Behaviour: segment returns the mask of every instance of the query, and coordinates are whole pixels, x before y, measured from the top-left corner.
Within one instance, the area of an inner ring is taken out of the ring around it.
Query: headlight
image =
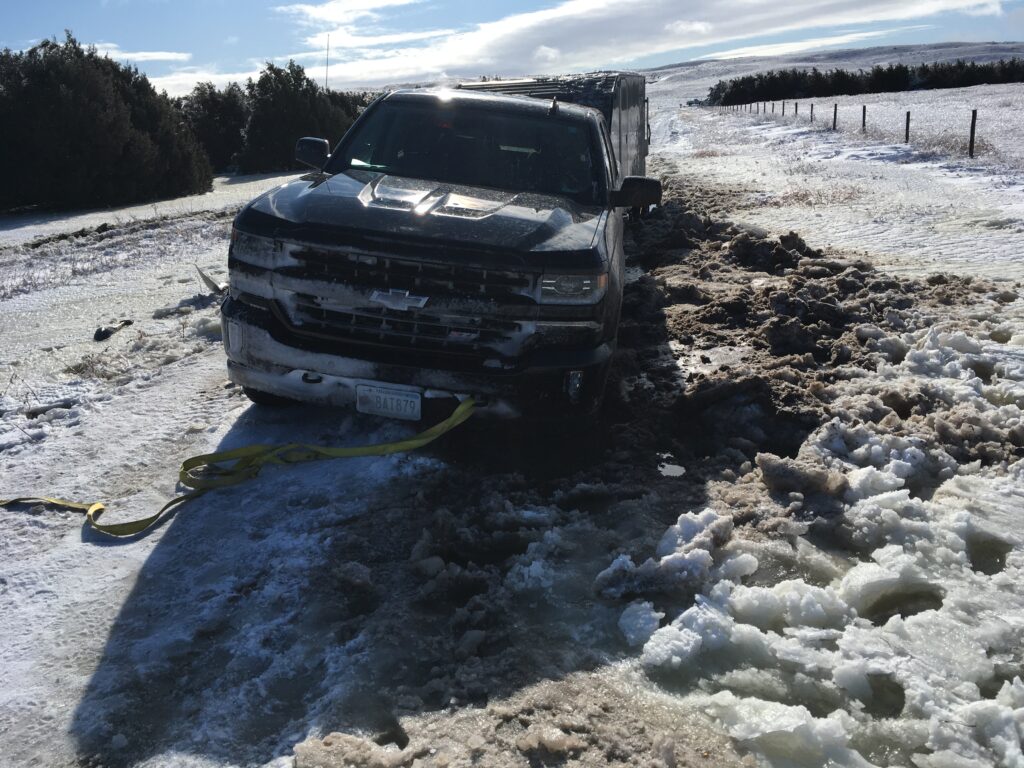
[[[274,269],[284,266],[292,266],[298,264],[277,241],[271,238],[251,234],[233,228],[230,249],[230,256],[238,261],[267,269]]]
[[[544,275],[541,279],[540,303],[561,304],[588,304],[597,303],[603,296],[607,288],[608,280],[608,274],[576,274]]]

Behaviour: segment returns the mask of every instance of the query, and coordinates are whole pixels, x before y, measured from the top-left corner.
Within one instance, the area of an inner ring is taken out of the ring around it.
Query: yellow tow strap
[[[128,522],[109,524],[98,523],[98,517],[107,509],[103,503],[81,503],[49,497],[21,497],[0,501],[0,507],[26,503],[41,503],[86,513],[86,525],[101,533],[116,537],[134,536],[152,527],[178,505],[202,495],[211,490],[238,484],[256,477],[265,464],[292,464],[329,459],[380,456],[415,450],[432,442],[466,421],[471,415],[475,407],[474,399],[468,398],[460,403],[447,419],[408,439],[374,445],[336,448],[297,443],[276,445],[260,444],[191,457],[182,463],[179,473],[179,483],[193,490],[171,500],[152,516]]]

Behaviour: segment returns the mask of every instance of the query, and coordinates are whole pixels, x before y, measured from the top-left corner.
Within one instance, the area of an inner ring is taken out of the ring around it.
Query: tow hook
[[[578,404],[583,382],[583,371],[571,371],[566,374],[565,385],[565,391],[571,404]]]

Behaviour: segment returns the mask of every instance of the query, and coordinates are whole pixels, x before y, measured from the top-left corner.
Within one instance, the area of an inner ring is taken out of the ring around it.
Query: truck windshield
[[[476,108],[464,105],[458,107],[384,102],[365,118],[325,169],[332,173],[357,169],[454,184],[563,196],[587,206],[602,204],[604,184],[599,155],[594,152],[594,130],[586,121],[565,119],[558,116],[520,114]]]

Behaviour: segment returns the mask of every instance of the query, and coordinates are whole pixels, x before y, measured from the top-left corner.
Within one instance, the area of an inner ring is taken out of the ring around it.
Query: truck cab
[[[652,179],[622,175],[605,115],[597,108],[531,96],[489,93],[466,89],[394,91],[370,105],[331,153],[324,140],[300,139],[295,156],[316,171],[264,194],[247,205],[235,218],[229,253],[229,292],[222,309],[229,376],[256,402],[273,403],[294,400],[331,405],[353,405],[361,412],[415,421],[450,409],[470,396],[484,413],[499,415],[591,414],[601,403],[623,298],[623,212],[660,202],[660,185]]]

